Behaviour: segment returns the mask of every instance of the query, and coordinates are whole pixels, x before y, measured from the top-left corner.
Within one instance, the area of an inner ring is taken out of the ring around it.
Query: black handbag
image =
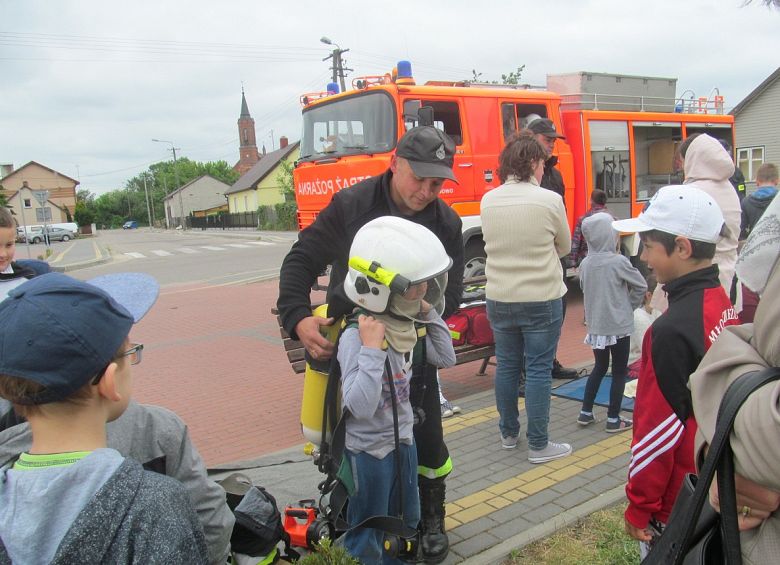
[[[643,561],[643,565],[741,565],[742,561],[736,502],[733,456],[729,439],[737,412],[746,399],[757,389],[772,381],[780,378],[780,368],[769,368],[742,375],[729,386],[719,406],[715,433],[699,475],[689,474],[684,481],[664,532]],[[709,489],[716,471],[717,475],[721,514],[716,513],[708,502]]]

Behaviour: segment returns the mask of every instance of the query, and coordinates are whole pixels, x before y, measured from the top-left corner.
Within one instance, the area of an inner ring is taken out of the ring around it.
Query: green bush
[[[271,223],[272,217],[272,208],[269,206],[260,206],[257,208],[258,226],[261,229],[272,229]]]
[[[347,553],[345,548],[340,545],[333,545],[330,540],[326,538],[321,541],[316,551],[309,554],[301,558],[297,563],[300,565],[359,565],[359,562]]]
[[[74,211],[74,216],[76,223],[80,226],[91,225],[95,220],[95,215],[94,211],[87,206],[84,202],[77,202]]]
[[[279,203],[275,205],[275,209],[277,218],[277,229],[286,231],[295,230],[297,227],[297,207],[296,202],[292,201],[290,202]]]

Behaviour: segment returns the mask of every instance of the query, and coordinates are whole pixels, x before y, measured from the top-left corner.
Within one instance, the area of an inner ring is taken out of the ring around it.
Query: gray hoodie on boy
[[[143,564],[207,564],[207,552],[202,529],[181,484],[171,478],[143,470],[140,464],[111,449],[98,449],[70,466],[18,471],[8,467],[0,470],[0,565],[15,563],[50,563],[55,565],[80,563]]]
[[[589,334],[608,336],[625,336],[633,333],[633,311],[642,304],[647,285],[640,272],[633,266],[627,258],[617,253],[618,234],[612,227],[613,217],[606,213],[598,213],[583,220],[582,229],[588,248],[588,254],[580,265],[579,278],[584,297],[586,322]]]

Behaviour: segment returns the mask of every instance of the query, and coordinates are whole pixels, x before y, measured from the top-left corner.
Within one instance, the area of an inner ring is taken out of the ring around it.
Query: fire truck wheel
[[[464,252],[464,279],[466,279],[485,275],[486,255],[484,248],[484,241],[481,239],[470,241],[466,246]]]

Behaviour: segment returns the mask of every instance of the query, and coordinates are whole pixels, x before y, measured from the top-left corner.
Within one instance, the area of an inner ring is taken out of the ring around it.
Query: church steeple
[[[241,174],[243,174],[259,161],[260,157],[256,144],[256,140],[255,123],[249,112],[243,87],[242,85],[242,94],[241,113],[237,123],[238,123],[240,146],[239,148],[240,156],[239,162],[233,168]]]
[[[241,112],[240,117],[242,118],[246,117],[251,118],[248,108],[243,87],[242,88],[242,99]]]

